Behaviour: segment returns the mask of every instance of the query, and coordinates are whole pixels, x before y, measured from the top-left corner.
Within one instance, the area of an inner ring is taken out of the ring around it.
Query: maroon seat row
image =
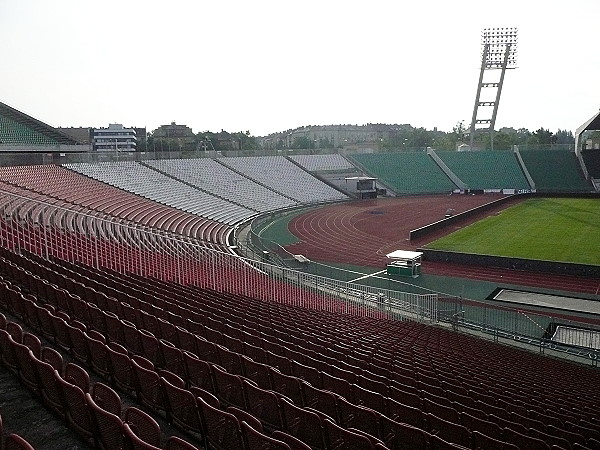
[[[437,417],[437,415],[430,412],[427,410],[429,409],[433,410],[433,408],[437,408],[436,413],[439,415],[443,414],[439,411],[444,411],[443,406],[443,401],[441,400],[443,397],[438,398],[434,397],[431,397],[436,394],[433,394],[432,392],[426,391],[429,392],[431,398],[429,398],[430,402],[428,403],[429,407],[424,409],[426,410],[421,412],[425,412],[427,414],[432,414],[432,415]],[[380,401],[377,396],[372,396],[370,400],[371,401],[375,402]],[[171,330],[175,329],[175,333],[172,333],[173,336],[175,336],[177,331],[177,327],[171,327]],[[502,408],[498,408],[499,416],[503,414]],[[286,364],[286,362],[284,359],[280,359],[280,365],[282,364]],[[431,426],[430,423],[434,420],[427,420],[428,424],[424,426]],[[204,327],[204,333],[206,333],[206,330],[211,328],[209,327]],[[110,333],[109,329],[107,327],[106,332],[107,333],[111,334]],[[448,422],[456,422],[455,418],[453,418],[453,420]],[[302,405],[302,400],[299,400],[300,403],[297,404]],[[113,337],[118,336],[118,335],[113,333]],[[286,385],[284,382],[285,386],[287,386],[290,384],[289,381]],[[270,377],[271,381],[273,378],[272,374]],[[554,430],[554,433],[557,434],[557,430]],[[213,339],[217,340],[219,338],[215,337]],[[219,336],[214,334],[210,336]],[[314,384],[319,384],[316,382],[314,380],[312,381],[316,383]],[[180,344],[181,344],[181,340],[177,343]],[[482,405],[486,403],[482,401]],[[533,420],[530,424],[534,424]],[[543,432],[542,430],[538,430],[539,432]],[[510,425],[510,422],[505,425]],[[508,428],[513,429],[509,427],[504,427],[504,428]],[[321,380],[323,375],[321,373]],[[355,387],[352,387],[352,389],[356,389]],[[359,392],[361,391],[357,389],[357,392]],[[433,402],[430,400],[435,400],[435,402]],[[459,412],[465,412],[463,411],[456,411]],[[430,381],[433,383],[433,379]],[[355,395],[353,394],[347,394],[350,395]],[[111,322],[111,321],[109,318],[109,322]],[[462,406],[466,407],[466,405],[464,405]],[[118,339],[117,337],[117,341],[118,343]],[[473,412],[475,411],[471,411],[469,412]],[[512,431],[516,431],[518,430],[514,430]],[[562,431],[566,431],[568,430],[564,430]],[[433,387],[434,384],[432,384]],[[443,389],[442,392],[444,392]],[[487,406],[492,406],[490,405],[489,405]],[[105,320],[106,322],[106,317]],[[220,358],[219,361],[220,363]]]

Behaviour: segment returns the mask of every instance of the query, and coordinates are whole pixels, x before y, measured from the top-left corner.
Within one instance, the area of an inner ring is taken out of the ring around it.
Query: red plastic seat
[[[80,328],[67,323],[67,331],[68,331],[70,340],[72,344],[71,353],[75,359],[84,364],[89,364],[92,358],[90,352],[85,335],[84,331]]]
[[[219,362],[216,344],[213,343],[200,336],[196,336],[196,343],[197,353],[196,355],[198,359],[211,363],[218,364]]]
[[[314,449],[325,449],[327,448],[325,431],[321,419],[318,414],[308,410],[306,410],[291,403],[283,397],[280,401],[285,427],[284,431],[304,442]]]
[[[154,365],[161,364],[161,356],[160,345],[158,339],[150,332],[143,329],[139,331],[139,335],[140,343],[142,350],[141,355],[153,363]]]
[[[242,385],[242,378],[237,375],[228,373],[222,368],[218,366],[214,366],[213,369],[214,380],[216,389],[216,395],[224,406],[235,406],[244,409],[246,408],[243,386]]]
[[[517,432],[510,428],[505,428],[504,433],[504,437],[506,441],[511,443],[517,446],[522,449],[533,450],[549,450],[550,446],[542,440],[528,435]]]
[[[196,344],[196,340],[193,334],[186,329],[180,326],[176,327],[178,338],[179,344],[179,348],[183,351],[188,351],[194,354],[197,352]]]
[[[247,450],[291,450],[289,445],[284,442],[268,436],[258,431],[242,420],[241,425],[243,436],[247,445]]]
[[[131,359],[128,354],[126,348],[115,342],[110,342],[107,347],[107,351],[112,369],[111,374],[113,380],[117,387],[133,395],[138,391],[138,387],[137,380]]]
[[[276,368],[269,366],[268,370],[271,382],[271,386],[272,390],[283,396],[292,400],[295,405],[303,405],[302,382],[299,378],[290,375],[286,375],[282,373]]]
[[[64,374],[63,378],[67,381],[77,386],[84,392],[88,392],[90,388],[90,380],[89,375],[87,371],[81,367],[73,363],[67,363],[65,367]]]
[[[264,349],[262,349],[258,344],[260,343],[252,344],[244,341],[244,355],[253,360],[254,362],[259,363],[268,364],[268,359]]]
[[[208,405],[205,401],[199,398],[198,403],[202,421],[205,432],[205,436],[208,447],[217,450],[245,450],[245,444],[240,425],[238,420],[234,415]]]
[[[88,331],[84,333],[86,338],[91,357],[91,363],[93,368],[98,374],[104,378],[109,378],[112,372],[112,368],[107,345],[105,344],[103,336],[98,333]]]
[[[563,449],[567,449],[571,447],[571,443],[566,439],[562,437],[551,435],[545,432],[533,428],[529,428],[529,436],[539,439],[552,446],[556,446]]]
[[[461,446],[461,445],[446,441],[441,437],[437,435],[433,435],[429,437],[430,445],[430,450],[468,450],[470,447]]]
[[[303,389],[304,403],[305,407],[309,407],[319,411],[334,419],[337,423],[340,419],[340,414],[339,405],[340,397],[332,392],[316,388],[309,383],[303,383],[302,388]]]
[[[163,450],[202,450],[202,447],[198,447],[176,436],[172,436],[167,439]]]
[[[144,442],[152,446],[160,447],[161,443],[161,432],[159,424],[149,415],[140,409],[130,406],[125,411],[123,421],[126,426],[138,437]]]
[[[265,390],[247,380],[243,380],[243,384],[244,392],[247,404],[247,411],[259,419],[268,430],[281,430],[284,426],[280,404],[280,396],[272,391]]]
[[[187,377],[188,385],[199,387],[215,395],[216,392],[213,375],[212,364],[200,359],[194,355],[188,352],[183,353]]]
[[[353,385],[353,391],[354,403],[374,410],[379,412],[384,413],[386,405],[385,397],[381,394],[377,392],[371,391],[356,385]]]
[[[35,357],[39,358],[41,354],[41,350],[42,346],[39,338],[33,334],[27,332],[23,332],[21,343],[29,348],[32,352]]]
[[[64,398],[55,373],[59,373],[47,362],[39,360],[34,360],[34,361],[41,386],[41,392],[43,403],[62,418],[66,418],[66,403]]]
[[[271,385],[268,367],[267,365],[260,362],[257,362],[245,356],[242,356],[241,360],[245,377],[255,383],[260,387],[264,389],[271,389]]]
[[[322,381],[321,372],[313,367],[308,366],[300,363],[292,359],[292,374],[297,377],[309,383],[313,386],[317,388],[322,388]]]
[[[97,406],[117,416],[121,417],[122,403],[119,394],[106,384],[100,382],[96,382],[91,387],[90,395]]]
[[[66,320],[59,315],[50,315],[53,322],[53,326],[55,334],[55,343],[61,348],[69,352],[72,347],[72,344]]]
[[[340,419],[339,424],[345,428],[354,428],[376,437],[381,437],[381,425],[380,420],[382,416],[379,412],[351,403],[341,397],[339,403]]]
[[[91,411],[94,420],[96,439],[98,444],[103,450],[120,449],[125,449],[125,442],[123,422],[121,418],[117,415],[100,407],[92,398],[90,394],[85,394],[85,399]]]
[[[55,371],[54,373],[63,397],[65,401],[66,416],[71,426],[90,443],[95,443],[95,429],[93,421],[92,412],[86,399],[86,394],[77,386],[70,383],[65,380]]]
[[[182,377],[186,376],[183,352],[173,344],[160,338],[159,345],[161,353],[161,363],[163,367],[176,374]]]
[[[137,395],[138,399],[142,404],[151,408],[157,411],[164,411],[165,413],[169,410],[169,406],[165,391],[161,381],[159,373],[155,371],[151,362],[139,356],[133,356],[131,360],[132,365],[137,381]]]
[[[394,421],[385,416],[381,416],[380,420],[381,424],[381,440],[391,449],[398,448],[402,449],[407,448],[418,450],[427,450],[429,447],[429,433],[410,425]]]
[[[140,337],[140,333],[138,329],[134,323],[128,320],[121,320],[121,325],[123,329],[124,340],[124,344],[129,351],[133,354],[141,354],[143,350],[141,341]]]
[[[19,341],[15,341],[9,332],[3,329],[0,332],[0,343],[2,363],[4,366],[16,373],[18,372],[19,363],[15,351],[15,344],[16,342],[20,343],[20,338]],[[10,324],[11,322],[7,323]]]
[[[513,444],[506,442],[503,440],[495,439],[477,431],[473,431],[472,436],[473,437],[472,448],[475,450],[519,450],[519,447]]]
[[[156,446],[151,444],[145,440],[141,438],[139,434],[135,432],[132,428],[128,423],[124,423],[123,428],[124,439],[127,450],[162,450],[161,446]]]
[[[12,434],[7,435],[4,441],[4,450],[35,450],[33,446],[26,440],[18,434],[10,433]]]
[[[347,380],[333,376],[326,372],[322,372],[322,389],[333,392],[349,401],[353,401],[353,391],[352,386]]]
[[[237,408],[233,406],[228,406],[225,411],[233,415],[237,418],[240,423],[244,422],[246,423],[259,432],[264,432],[263,427],[261,421],[250,413],[241,409]]]
[[[289,446],[291,450],[311,450],[311,447],[306,444],[297,438],[287,433],[280,431],[274,431],[271,436],[275,439],[279,440],[285,443]]]
[[[351,448],[357,450],[374,450],[375,448],[373,442],[364,435],[339,426],[335,423],[327,419],[323,421],[327,437],[328,448],[333,449]]]
[[[165,378],[161,378],[161,383],[165,391],[169,406],[168,414],[172,422],[177,426],[185,430],[204,435],[204,431],[200,417],[197,402],[197,398],[189,391],[173,384]]]
[[[64,365],[62,354],[56,350],[50,347],[42,347],[40,357],[40,359],[48,363],[56,370],[61,374],[63,373]]]
[[[472,432],[477,431],[495,439],[502,440],[504,432],[502,428],[497,424],[493,422],[475,417],[465,412],[461,413],[461,421],[462,425]]]
[[[438,435],[447,442],[461,445],[465,447],[470,447],[471,441],[471,435],[468,429],[458,423],[442,419],[432,414],[427,414],[427,421],[429,425],[429,431],[431,434]]]
[[[14,341],[12,344],[18,365],[18,372],[21,382],[30,389],[37,393],[41,392],[42,384],[37,372],[36,363],[37,359],[34,355],[30,348],[23,344]]]
[[[219,361],[219,365],[224,368],[227,372],[231,374],[242,375],[243,373],[241,358],[241,355],[222,346],[218,345],[217,344],[216,348]]]

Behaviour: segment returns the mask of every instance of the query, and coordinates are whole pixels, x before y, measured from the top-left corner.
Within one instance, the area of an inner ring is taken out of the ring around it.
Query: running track
[[[449,208],[454,209],[455,213],[465,211],[500,198],[494,195],[444,195],[440,196],[422,196],[360,201],[318,208],[296,217],[290,222],[289,229],[301,242],[285,247],[289,251],[319,261],[380,268],[384,268],[387,262],[386,254],[398,249],[413,250],[445,234],[505,208],[506,204],[495,210],[490,210],[465,222],[453,225],[442,231],[416,242],[409,241],[409,231],[442,219]],[[600,287],[600,278],[578,277],[514,270],[424,261],[423,272],[439,275],[488,281],[499,283],[542,288],[579,293],[597,294]]]

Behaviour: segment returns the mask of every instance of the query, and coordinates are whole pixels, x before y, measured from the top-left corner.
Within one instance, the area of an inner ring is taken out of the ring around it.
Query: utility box
[[[421,264],[422,252],[417,252],[398,250],[386,255],[386,256],[393,261],[387,264],[387,275],[395,275],[406,276],[416,278],[421,274]]]

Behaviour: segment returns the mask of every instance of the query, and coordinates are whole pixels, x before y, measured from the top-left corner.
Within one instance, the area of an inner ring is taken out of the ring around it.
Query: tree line
[[[468,130],[463,122],[458,122],[449,133],[435,129],[429,130],[422,127],[414,127],[408,124],[390,127],[390,131],[376,143],[381,151],[406,151],[423,150],[429,147],[439,150],[456,150],[461,143],[469,144]],[[556,147],[565,148],[574,145],[574,137],[572,132],[560,129],[556,132],[552,132],[548,129],[540,128],[532,132],[524,128],[503,128],[494,132],[493,145],[494,150],[510,150],[516,145],[523,149],[532,148],[549,148]],[[161,151],[179,150],[194,151],[234,151],[238,150],[249,151],[261,149],[261,138],[252,135],[249,131],[229,133],[224,131],[218,132],[203,131],[195,134],[194,138],[182,144],[166,146],[163,142],[160,146]],[[331,140],[323,138],[312,140],[300,135],[290,143],[285,143],[282,139],[275,148],[284,149],[288,144],[290,149],[320,149],[335,148]],[[477,147],[484,149],[493,148],[489,131],[478,131],[476,136]],[[147,149],[157,148],[158,141],[153,144],[153,135],[148,133]]]

